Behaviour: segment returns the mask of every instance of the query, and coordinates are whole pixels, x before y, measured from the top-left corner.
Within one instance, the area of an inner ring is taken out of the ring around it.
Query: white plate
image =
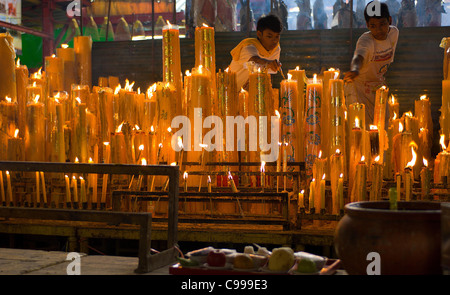
[[[203,268],[204,267],[208,269],[215,270],[225,270],[232,269],[232,264],[228,263],[224,264],[226,265],[221,267],[209,266],[208,263],[204,263],[206,264],[203,264]]]

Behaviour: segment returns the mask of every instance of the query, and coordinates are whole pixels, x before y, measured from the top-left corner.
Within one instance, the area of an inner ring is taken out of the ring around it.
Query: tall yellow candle
[[[180,49],[179,30],[177,25],[171,25],[168,21],[168,25],[164,26],[162,32],[163,37],[162,41],[163,59],[163,82],[171,82],[175,87],[176,93],[175,98],[176,96],[176,112],[175,110],[176,115],[182,115],[182,77],[181,68]]]
[[[11,179],[9,171],[6,171],[7,183],[7,205],[13,203],[13,196],[12,192]]]
[[[23,138],[25,134],[26,118],[26,112],[27,94],[26,92],[28,83],[29,73],[28,69],[26,65],[20,65],[20,59],[17,59],[15,74],[16,72],[16,87],[17,95],[18,111],[19,125],[18,127],[20,131],[19,137]]]
[[[321,122],[321,104],[323,88],[321,80],[317,79],[317,74],[314,74],[313,79],[308,81],[306,92],[305,120],[306,122],[305,126],[306,164],[306,171],[307,177],[311,177],[312,173],[312,166],[316,157],[321,149],[322,140],[321,139],[322,127]]]
[[[77,74],[77,78],[80,84],[92,86],[92,40],[91,36],[74,36],[74,49],[75,53]]]
[[[333,79],[329,81],[330,89],[329,123],[330,129],[329,135],[330,139],[328,147],[329,147],[329,155],[332,155],[336,149],[338,149],[343,152],[343,157],[345,157],[345,113],[346,109],[344,93],[344,84],[342,79]]]
[[[76,78],[75,55],[75,51],[72,47],[71,49],[67,44],[62,44],[61,47],[56,49],[56,56],[62,59],[63,61],[64,75],[64,85],[63,89],[67,92],[70,92],[72,83],[73,84],[75,84],[79,83]]]
[[[280,104],[279,108],[281,117],[281,139],[290,143],[289,145],[288,156],[292,161],[297,162],[302,161],[298,152],[299,148],[299,144],[298,143],[300,134],[299,131],[302,125],[297,120],[298,116],[297,113],[299,109],[298,104],[298,88],[297,81],[292,79],[292,75],[288,73],[287,75],[287,79],[281,81],[280,86]]]
[[[314,208],[315,210],[315,189],[316,191],[315,184],[315,178],[312,178],[311,183],[310,181],[309,192],[309,209],[311,213]]]
[[[45,68],[47,79],[47,93],[52,97],[54,92],[64,91],[64,60],[61,58],[53,54],[52,56],[45,56]]]
[[[450,139],[450,79],[446,78],[449,80],[443,80],[442,83],[442,104],[440,109],[441,115],[439,120],[440,126],[441,127],[440,134],[444,135],[446,139]]]
[[[330,147],[330,128],[328,128],[324,125],[332,120],[331,113],[331,81],[339,78],[340,71],[333,68],[331,68],[323,72],[323,87],[322,108],[321,119],[323,123],[322,133],[321,135],[323,147],[323,156],[326,158],[330,156],[334,151],[336,149],[330,150],[326,147]]]
[[[27,103],[27,122],[25,136],[25,157],[26,161],[44,161],[45,153],[45,123],[44,108],[44,104],[39,101],[40,97],[36,96],[33,102]]]
[[[13,42],[13,37],[8,33],[0,33],[0,69],[1,67],[0,76],[0,97],[4,97],[8,96],[16,100],[16,85],[15,62],[15,50]]]
[[[293,70],[289,70],[288,73],[292,75],[292,79],[297,81],[297,105],[296,120],[301,127],[305,122],[305,92],[308,81],[304,70],[303,70],[298,66]],[[300,128],[298,138],[298,149],[297,153],[299,158],[303,162],[305,159],[305,132],[303,128]]]

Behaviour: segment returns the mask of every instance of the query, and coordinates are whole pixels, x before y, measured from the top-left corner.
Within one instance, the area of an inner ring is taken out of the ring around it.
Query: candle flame
[[[399,123],[399,133],[402,133],[403,131],[403,125],[400,121]]]
[[[326,176],[325,172],[322,177],[322,180],[325,180]]]
[[[319,153],[318,158],[320,159],[322,156],[322,150],[320,150]]]
[[[275,113],[278,118],[280,118],[281,117],[279,111],[277,110],[275,110]]]
[[[170,22],[168,21],[170,20],[167,20],[167,24],[170,30],[172,27],[172,26]]]
[[[211,183],[211,179],[210,175],[208,175],[207,182],[210,183]]]
[[[227,73],[228,73],[229,69],[229,67],[228,67],[223,71]]]
[[[124,122],[123,122],[117,127],[116,131],[117,133],[122,131],[122,129]]]
[[[412,158],[411,161],[406,164],[406,167],[411,167],[411,168],[415,165],[416,161],[417,155],[414,149],[415,142],[414,144],[412,141],[410,145],[411,147]]]
[[[178,164],[175,162],[173,162],[169,165],[172,166],[176,166]]]
[[[394,112],[393,120],[396,120],[397,116],[397,114],[398,113]]]
[[[154,131],[154,126],[152,125],[150,129],[153,134]]]
[[[10,102],[11,104],[12,100],[10,97],[6,96],[5,99],[9,104]]]
[[[446,148],[445,141],[445,136],[446,135],[442,134],[441,133],[439,142],[441,146],[443,151],[445,151],[447,147]]]
[[[180,137],[179,135],[177,139],[178,141],[178,146],[181,148],[179,149],[183,149],[183,143],[181,135]]]
[[[428,161],[424,158],[423,157],[423,162],[424,166],[428,167]]]
[[[378,127],[375,125],[371,125],[369,126],[370,130],[378,130]]]
[[[244,93],[247,91],[245,90],[241,87],[241,91],[239,92]]]
[[[109,146],[109,142],[104,142],[102,143],[106,146]]]
[[[141,151],[145,150],[144,149],[144,144],[139,145],[139,148],[137,148]]]
[[[141,159],[141,164],[143,165],[147,165],[147,160],[144,158]]]
[[[340,75],[339,71],[336,71],[334,77],[334,78],[336,81],[339,77],[339,73]]]
[[[360,160],[360,162],[364,162],[365,160],[365,156],[363,155]]]
[[[20,58],[18,58],[16,62],[16,67],[20,67]]]
[[[54,58],[57,56],[54,54],[52,54],[51,57]]]
[[[79,98],[81,97],[76,97],[75,99],[80,105],[82,103],[81,99]]]
[[[37,72],[33,73],[33,76],[32,77],[36,79],[41,79],[42,77],[42,67],[40,67]]]
[[[229,180],[233,180],[233,178],[230,171],[228,171],[228,178]]]
[[[15,129],[14,136],[14,138],[18,138],[19,130],[20,129]]]
[[[344,174],[342,173],[341,172],[339,177],[342,178],[343,178]]]
[[[420,100],[427,100],[427,95],[422,95],[421,97],[420,95]]]
[[[183,179],[187,179],[188,175],[188,173],[186,170],[183,174]]]
[[[355,117],[355,128],[360,128],[360,121],[358,117]]]
[[[311,181],[311,182],[315,182],[315,178],[314,177]]]
[[[158,148],[162,148],[163,146],[163,144],[161,142],[158,146],[160,147]]]
[[[390,104],[395,104],[396,102],[394,95],[392,93],[391,98],[389,101]]]
[[[61,47],[65,49],[69,47],[69,45],[67,44],[61,44]]]
[[[204,67],[201,65],[199,65],[198,70],[198,71],[201,75],[203,72],[202,68]]]
[[[278,145],[281,146],[283,144],[280,142],[278,142]]]
[[[317,74],[314,74],[313,77],[313,82],[314,84],[317,83]]]
[[[191,74],[189,70],[186,70],[185,75],[187,76],[191,76]]]
[[[77,156],[75,159],[75,163],[79,163],[79,160]]]
[[[297,65],[295,69],[296,71],[300,70],[300,67],[298,66]]]
[[[36,81],[34,81],[32,85],[32,87],[36,87]]]
[[[141,94],[140,86],[139,88],[138,86],[137,93],[140,94]]]
[[[336,152],[334,153],[339,154],[341,153],[340,149],[336,149]]]
[[[80,180],[84,180],[82,176],[79,177]]]
[[[266,162],[265,161],[261,161],[261,166],[260,171],[264,173],[265,171],[265,166]]]
[[[333,71],[334,73],[335,69],[336,68],[329,68],[328,71]]]
[[[205,27],[209,27],[207,24],[203,23],[202,26]]]
[[[76,177],[74,176],[71,178],[74,180],[76,180]]]
[[[206,144],[199,144],[200,147],[205,148],[209,146]]]
[[[121,85],[119,84],[118,84],[115,89],[114,94],[115,95],[117,95],[121,89]]]
[[[412,112],[410,111],[407,112],[403,114],[406,116],[412,118],[413,116]]]
[[[301,192],[299,193],[304,194],[305,190],[301,190]]]
[[[91,163],[93,163],[93,161],[91,157],[90,156],[88,162]]]
[[[380,157],[378,154],[376,158],[375,156],[374,162],[379,162],[380,158]]]
[[[346,121],[347,117],[347,111],[344,111],[344,118]]]
[[[287,80],[291,80],[292,76],[292,74],[288,73],[287,76]]]
[[[168,127],[167,130],[169,133],[173,131],[172,130],[171,127]]]
[[[40,98],[40,95],[36,95],[33,100],[34,100],[34,103],[38,103]]]
[[[382,90],[386,90],[387,87],[384,85],[379,88]]]

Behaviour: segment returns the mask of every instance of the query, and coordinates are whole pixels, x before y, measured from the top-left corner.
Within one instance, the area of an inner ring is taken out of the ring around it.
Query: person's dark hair
[[[265,29],[269,29],[276,33],[281,33],[282,29],[283,31],[283,26],[281,21],[278,16],[277,16],[273,14],[269,14],[269,15],[261,17],[258,21],[257,24],[257,31],[264,31]]]
[[[389,22],[390,15],[388,5],[377,0],[376,0],[369,2],[366,6],[364,10],[364,17],[366,22],[367,22],[372,18],[378,18],[376,19],[386,18]],[[378,11],[377,10],[374,6],[376,5],[380,5],[380,9],[379,14],[375,13]],[[371,14],[370,16],[368,15]]]

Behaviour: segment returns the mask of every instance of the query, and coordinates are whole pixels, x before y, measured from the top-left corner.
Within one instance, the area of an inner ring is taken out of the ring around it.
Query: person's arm
[[[350,71],[345,74],[344,79],[345,82],[352,82],[359,74],[359,72],[363,64],[364,60],[363,56],[359,55],[355,55],[352,60],[351,62]]]
[[[269,69],[274,70],[272,71],[277,72],[281,66],[281,63],[277,60],[269,60],[261,58],[258,56],[253,56],[247,61],[252,61],[258,64],[265,66]]]

